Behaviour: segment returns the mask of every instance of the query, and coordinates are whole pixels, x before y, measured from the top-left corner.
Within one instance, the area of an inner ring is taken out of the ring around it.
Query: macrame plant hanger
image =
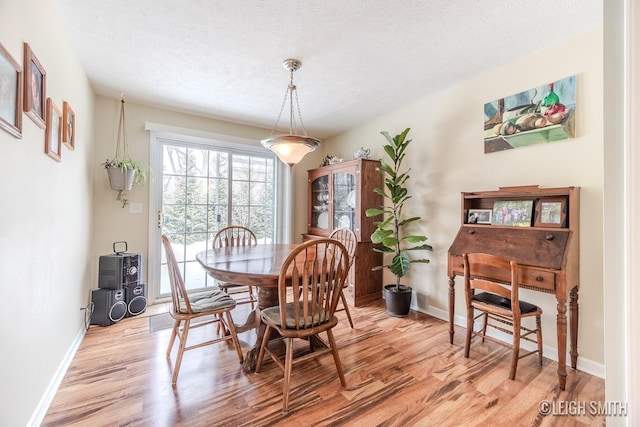
[[[121,94],[121,105],[119,121],[115,156],[114,159],[118,164],[129,161],[128,144],[126,133],[125,108],[124,94]],[[127,204],[127,199],[122,197],[126,197],[125,189],[118,191],[117,198],[118,201],[122,201],[123,207]],[[122,151],[122,159],[120,156]],[[124,167],[122,167],[124,174]]]

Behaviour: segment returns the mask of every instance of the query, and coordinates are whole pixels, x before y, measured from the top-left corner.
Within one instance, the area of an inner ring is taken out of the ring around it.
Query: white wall
[[[83,317],[80,307],[88,304],[91,285],[91,265],[89,257],[91,242],[91,170],[93,147],[93,94],[84,72],[71,48],[54,2],[42,0],[4,1],[0,2],[0,42],[19,63],[23,63],[23,41],[28,42],[47,73],[46,95],[60,108],[68,100],[76,115],[76,149],[72,152],[63,145],[61,164],[44,154],[45,132],[23,113],[23,139],[16,139],[0,129],[0,147],[3,163],[0,173],[0,236],[0,261],[3,307],[0,313],[2,328],[2,348],[0,365],[0,426],[25,426],[55,377],[68,351],[83,332]]]
[[[378,133],[384,129],[394,135],[409,127],[413,128],[408,135],[413,139],[406,162],[412,169],[409,191],[413,193],[413,199],[407,207],[407,214],[422,216],[418,231],[428,236],[435,250],[429,254],[430,264],[413,266],[413,274],[406,280],[414,287],[415,297],[413,303],[418,309],[443,317],[448,311],[447,251],[460,225],[460,193],[464,191],[496,190],[501,186],[511,186],[536,184],[545,187],[581,186],[581,269],[579,349],[580,358],[577,366],[603,376],[603,253],[602,249],[603,135],[602,105],[603,99],[602,31],[595,31],[550,48],[468,81],[450,89],[397,110],[331,139],[325,143],[325,152],[348,159],[360,145],[371,148],[373,158],[383,157],[382,145],[386,140]],[[489,154],[483,152],[483,103],[572,75],[577,75],[577,137],[572,139]],[[523,290],[522,297],[543,307],[543,339],[546,345],[556,348],[556,300],[549,295]],[[461,319],[466,318],[460,280],[458,279],[456,298],[456,315]],[[385,282],[392,282],[391,276],[385,271]],[[462,334],[456,334],[456,342],[463,342]]]

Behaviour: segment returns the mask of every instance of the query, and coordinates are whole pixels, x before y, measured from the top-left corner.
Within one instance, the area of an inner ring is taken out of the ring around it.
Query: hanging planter
[[[123,198],[123,192],[131,190],[134,184],[145,184],[147,177],[147,167],[131,159],[128,153],[128,143],[126,137],[126,129],[124,103],[123,97],[121,103],[120,115],[116,148],[116,152],[113,159],[108,159],[102,164],[107,171],[111,189],[118,192],[117,199],[122,201],[123,208],[127,203],[126,198]]]
[[[136,171],[137,170],[133,169],[123,168],[115,166],[116,167],[108,167],[107,169],[109,180],[110,185],[112,190],[121,191],[128,191],[132,189],[134,183]]]

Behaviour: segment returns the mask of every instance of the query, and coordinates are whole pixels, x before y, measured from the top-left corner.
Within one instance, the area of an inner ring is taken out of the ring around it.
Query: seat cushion
[[[228,308],[234,308],[236,305],[236,301],[226,293],[220,290],[214,290],[210,291],[205,291],[194,293],[189,295],[189,299],[193,313],[199,313],[218,310]],[[182,313],[187,313],[186,305],[181,304],[180,311]]]
[[[264,321],[281,327],[280,310],[280,306],[273,306],[265,309],[261,311],[261,316]],[[312,320],[310,316],[305,320],[301,318],[301,325],[303,322],[306,328],[319,325],[327,322],[332,319],[328,311],[323,309],[316,313],[316,314]],[[285,328],[292,329],[296,329],[295,314],[295,307],[293,303],[286,303],[286,324]],[[302,303],[300,303],[300,312],[302,315]]]
[[[511,301],[498,295],[483,292],[473,296],[472,299],[479,302],[496,306],[511,310]],[[519,304],[521,313],[530,313],[535,311],[539,308],[535,305],[524,301],[519,301]]]

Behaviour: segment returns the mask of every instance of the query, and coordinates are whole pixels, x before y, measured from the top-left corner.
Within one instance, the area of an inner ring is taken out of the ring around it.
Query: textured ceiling
[[[302,67],[294,75],[303,119],[308,134],[322,138],[332,136],[409,102],[437,92],[553,44],[602,26],[602,0],[307,0],[182,0],[56,0],[72,41],[90,81],[98,94],[116,98],[123,94],[128,101],[268,128],[273,128],[289,79],[289,72],[280,65],[284,59],[292,57],[302,61]],[[283,117],[280,124],[288,127],[288,117]]]

